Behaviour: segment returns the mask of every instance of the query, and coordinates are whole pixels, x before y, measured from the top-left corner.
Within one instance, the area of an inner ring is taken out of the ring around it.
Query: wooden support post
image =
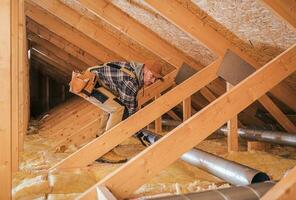
[[[180,126],[170,132],[153,144],[103,179],[77,198],[82,199],[95,199],[96,191],[96,187],[100,185],[106,186],[118,198],[127,198],[138,188],[176,160],[183,154],[195,146],[209,136],[213,132],[223,125],[226,121],[244,109],[269,90],[294,72],[296,71],[296,44],[268,63],[259,70],[234,87],[233,89],[220,97],[198,113],[197,113]],[[128,180],[129,184],[125,184]],[[186,137],[183,136],[186,132]]]
[[[25,22],[24,5],[24,1],[22,0],[18,1],[19,7],[18,33],[19,39],[18,38],[19,53],[18,57],[19,73],[19,82],[18,80],[19,94],[19,140],[18,144],[19,148],[18,147],[19,151],[23,151],[24,136],[25,136],[27,130],[29,119],[29,114],[30,116],[29,109],[29,69],[27,53],[27,48],[26,31]]]
[[[186,98],[183,102],[183,121],[185,121],[190,118],[192,113],[191,108],[191,97]]]
[[[161,116],[155,120],[155,132],[157,133],[161,133],[162,131],[162,117]],[[156,96],[155,95],[155,100],[161,96],[160,94]]]
[[[233,151],[238,151],[239,147],[238,140],[238,117],[236,114],[234,117],[230,119],[227,123],[228,131],[227,142],[228,140],[228,152]],[[229,91],[233,86],[229,83],[227,83],[227,91]]]
[[[0,98],[0,108],[1,112],[0,119],[0,172],[1,176],[0,181],[1,188],[0,193],[0,199],[6,200],[7,199],[11,199],[12,176],[12,172],[17,170],[18,151],[19,121],[18,109],[19,105],[18,92],[18,75],[19,50],[18,46],[19,38],[18,39],[19,32],[18,28],[19,14],[19,1],[15,0],[2,0],[0,3],[0,16],[1,20],[0,33],[0,74],[2,78],[0,80],[0,89],[1,93]]]

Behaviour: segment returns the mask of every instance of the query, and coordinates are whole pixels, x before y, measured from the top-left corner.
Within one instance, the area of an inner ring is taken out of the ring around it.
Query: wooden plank
[[[1,93],[0,98],[0,109],[1,111],[0,120],[0,172],[1,176],[0,181],[1,188],[0,193],[0,199],[11,199],[11,179],[12,167],[11,169],[12,162],[11,158],[12,154],[11,144],[12,126],[16,126],[12,122],[12,111],[11,113],[12,105],[12,91],[11,84],[12,80],[11,73],[12,69],[11,56],[12,47],[11,46],[11,0],[2,0],[0,3],[0,16],[1,20],[0,33],[1,37],[0,38],[0,74],[2,78],[0,80],[0,89]]]
[[[79,118],[86,114],[92,110],[93,110],[93,105],[89,103],[88,104],[80,106],[76,106],[78,107],[73,109],[75,109],[75,111],[70,113],[65,113],[64,117],[58,122],[54,124],[48,129],[44,131],[43,130],[43,129],[38,132],[44,136],[46,135],[49,137],[59,133],[59,131],[63,130],[64,129],[69,128],[73,125],[73,121],[79,120]],[[79,125],[78,123],[78,125],[76,124],[78,127]]]
[[[189,97],[184,100],[183,101],[183,121],[184,121],[190,118],[192,114],[191,107],[191,97]]]
[[[281,111],[267,95],[263,95],[259,100],[259,101],[280,124],[286,131],[292,133],[296,133],[296,127],[285,114]]]
[[[161,133],[162,131],[162,117],[161,116],[155,120],[155,132],[157,133]],[[162,95],[158,94],[160,95],[155,96],[155,100],[157,100],[157,98],[158,98]]]
[[[183,154],[195,146],[224,124],[228,120],[235,115],[240,112],[269,90],[291,74],[296,71],[296,44],[278,56],[225,94],[220,97],[201,111],[196,114],[179,126],[167,134],[155,143],[144,150],[129,161],[104,178],[81,195],[77,199],[95,199],[96,187],[102,185],[107,186],[115,196],[122,199],[127,198],[138,188],[176,160]],[[183,136],[186,132],[186,137]],[[124,184],[128,181],[129,184]]]
[[[228,121],[227,120],[228,133],[227,140],[228,148],[228,152],[234,151],[238,151],[239,150],[238,137],[238,116],[236,115],[233,117]],[[227,83],[227,91],[230,91],[233,86],[229,83]]]
[[[19,146],[18,148],[19,140],[19,122],[20,118],[19,113],[19,82],[18,84],[19,76],[19,32],[18,28],[19,16],[19,6],[18,1],[15,0],[11,1],[11,57],[12,73],[11,77],[12,77],[11,83],[12,101],[12,123],[17,125],[12,127],[12,136],[11,140],[12,150],[12,172],[14,172],[18,171],[19,157]]]
[[[261,67],[261,65],[239,48],[231,43],[208,24],[201,19],[200,19],[191,12],[184,7],[176,0],[165,0],[161,1],[155,0],[145,0],[147,3],[160,12],[161,15],[192,37],[200,41],[216,53],[221,56],[229,49],[234,52],[246,61],[257,69]],[[292,92],[290,88],[286,85],[280,84],[272,89],[270,92],[279,99],[295,111],[296,111],[296,94]]]
[[[205,87],[206,88],[202,88],[200,91],[201,94],[210,102],[214,101],[217,97],[207,88]]]
[[[79,13],[57,0],[53,0],[49,1],[45,0],[27,0],[32,5],[38,6],[42,8],[52,15],[63,21],[65,23],[73,27],[77,30],[83,33],[94,41],[102,45],[106,48],[110,49],[117,54],[122,56],[125,60],[136,60],[144,63],[147,59],[138,52],[135,51],[132,46],[128,46],[126,45],[115,37],[108,33],[103,29],[92,22],[92,20],[85,16],[80,15]]]
[[[93,56],[86,52],[80,48],[67,41],[61,37],[50,31],[44,27],[31,20],[28,17],[27,29],[31,32],[46,40],[56,46],[73,56],[77,58],[85,63],[90,66],[94,66],[99,64],[103,62],[99,60]]]
[[[124,120],[116,126],[106,132],[98,138],[89,143],[74,153],[51,168],[51,170],[58,169],[62,169],[74,167],[80,167],[85,166],[91,163],[99,157],[103,155],[119,144],[127,138],[131,136],[138,131],[150,123],[155,119],[162,115],[178,104],[184,99],[191,95],[197,90],[198,90],[206,85],[217,77],[216,72],[221,61],[221,59],[219,59],[190,78],[163,95],[155,101],[140,110],[128,118],[128,120]]]
[[[55,68],[59,71],[63,73],[65,75],[71,77],[71,74],[72,72],[65,63],[61,62],[62,64],[61,66],[59,62],[59,61],[52,58],[45,54],[41,51],[38,51],[41,49],[37,49],[33,48],[31,50],[31,54],[38,59],[39,59],[47,63],[51,66]]]
[[[73,70],[79,70],[81,69],[77,67],[79,66],[73,65],[71,64],[66,62],[58,56],[53,52],[46,48],[38,44],[32,44],[32,49],[42,54],[43,56],[47,57],[47,60],[52,60],[49,62],[53,62],[57,64],[57,66],[63,67],[59,70],[61,70],[65,71],[71,74]]]
[[[79,0],[80,3],[87,8],[92,11],[101,19],[107,23],[114,27],[134,40],[144,47],[149,50],[162,59],[176,68],[180,68],[180,67],[184,61],[191,66],[195,67],[197,69],[203,68],[200,63],[197,62],[187,56],[181,51],[177,49],[157,35],[148,28],[141,24],[131,17],[112,4],[112,3],[105,0],[95,1],[97,0]]]
[[[97,189],[97,199],[102,200],[118,200],[115,197],[106,187],[102,186],[98,186]]]
[[[295,16],[296,10],[296,1],[294,0],[263,0],[259,1],[262,2],[268,7],[276,14],[282,19],[283,19],[293,26],[293,28],[296,29],[296,14]]]
[[[77,66],[77,69],[84,70],[91,66],[89,66],[89,65],[80,60],[73,56],[69,54],[63,50],[56,46],[44,39],[43,39],[32,33],[28,33],[28,38],[34,46],[34,43],[36,43],[42,47],[43,48],[49,51],[62,60],[70,65],[75,66]]]
[[[26,31],[25,24],[24,5],[24,1],[22,0],[18,2],[19,6],[18,33],[18,41],[19,51],[18,56],[19,64],[19,82],[18,80],[19,86],[19,138],[18,147],[19,145],[19,151],[23,151],[24,139],[27,130],[29,118],[29,104],[28,106],[29,98],[29,87],[28,89],[29,81],[28,77],[29,69],[27,55],[27,48]]]
[[[296,167],[293,168],[293,169],[265,194],[261,199],[262,200],[290,200],[295,198],[296,194]]]
[[[44,27],[45,27],[62,38],[63,38],[93,56],[97,59],[103,62],[106,62],[112,60],[122,60],[121,56],[115,54],[106,48],[98,44],[93,42],[92,40],[85,37],[80,33],[67,26],[59,20],[53,17],[55,16],[48,15],[45,11],[38,7],[34,6],[27,1],[26,2],[26,15]],[[79,52],[82,53],[83,55],[83,52]]]
[[[169,110],[167,113],[172,119],[178,121],[182,121],[182,120],[173,110]]]
[[[69,146],[72,145],[76,146],[76,147],[89,141],[92,139],[96,138],[97,133],[100,128],[102,128],[100,122],[101,124],[101,119],[92,119],[94,120],[90,120],[90,122],[85,125],[82,125],[79,129],[75,130],[71,133],[71,135],[64,139],[58,144],[53,148],[56,149],[64,149]]]

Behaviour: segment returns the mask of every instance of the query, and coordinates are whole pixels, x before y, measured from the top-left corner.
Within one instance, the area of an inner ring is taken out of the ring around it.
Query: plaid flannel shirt
[[[129,115],[134,114],[137,110],[138,105],[137,98],[137,94],[140,89],[143,85],[143,74],[142,70],[143,64],[134,62],[109,62],[104,64],[104,67],[92,70],[92,72],[95,72],[99,79],[102,84],[109,90],[113,93],[117,95],[122,104],[124,104],[128,110]],[[134,78],[125,72],[117,68],[106,65],[110,63],[127,69],[130,71],[135,73],[136,77]],[[140,68],[141,72],[137,75],[134,69]]]

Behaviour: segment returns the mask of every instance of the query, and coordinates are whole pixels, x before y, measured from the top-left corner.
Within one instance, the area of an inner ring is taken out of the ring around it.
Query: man
[[[96,75],[98,81],[96,86],[89,95],[81,94],[77,93],[84,98],[102,109],[110,114],[107,123],[105,130],[108,130],[117,124],[124,119],[133,114],[137,111],[138,106],[137,99],[137,95],[140,89],[149,85],[153,83],[158,79],[162,79],[161,69],[161,65],[154,61],[148,61],[144,64],[135,62],[109,62],[102,65],[89,68],[88,70]]]

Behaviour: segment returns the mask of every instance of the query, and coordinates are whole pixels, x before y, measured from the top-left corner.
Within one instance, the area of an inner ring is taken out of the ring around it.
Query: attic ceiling
[[[199,18],[205,23],[211,26],[233,44],[241,49],[262,65],[281,53],[296,42],[296,33],[292,26],[280,19],[260,2],[255,0],[245,1],[219,0],[221,1],[199,0],[177,0],[180,4]],[[204,66],[206,66],[214,61],[218,57],[198,40],[194,39],[164,18],[153,8],[143,0],[110,0],[109,2],[137,21],[145,26],[180,51],[187,55],[187,57]],[[128,47],[134,50],[140,56],[149,59],[156,59],[161,60],[161,58],[125,34],[129,29],[121,31],[115,28],[106,21],[104,21],[91,11],[86,8],[77,0],[57,0],[82,15],[85,19],[89,19],[97,26],[103,28],[104,31]],[[92,39],[92,42],[109,52],[110,58],[120,59],[121,55],[114,53],[114,47],[103,47]],[[292,91],[296,92],[296,76],[295,73],[285,80]],[[171,71],[172,66],[166,62],[166,72]],[[76,31],[75,28],[69,26],[64,23],[64,26]],[[100,40],[100,34],[96,33],[97,40]],[[85,32],[92,31],[85,27]],[[98,59],[92,54],[93,59]],[[216,94],[222,93],[215,91]],[[99,61],[104,63],[104,60]],[[74,48],[81,48],[77,46]]]

